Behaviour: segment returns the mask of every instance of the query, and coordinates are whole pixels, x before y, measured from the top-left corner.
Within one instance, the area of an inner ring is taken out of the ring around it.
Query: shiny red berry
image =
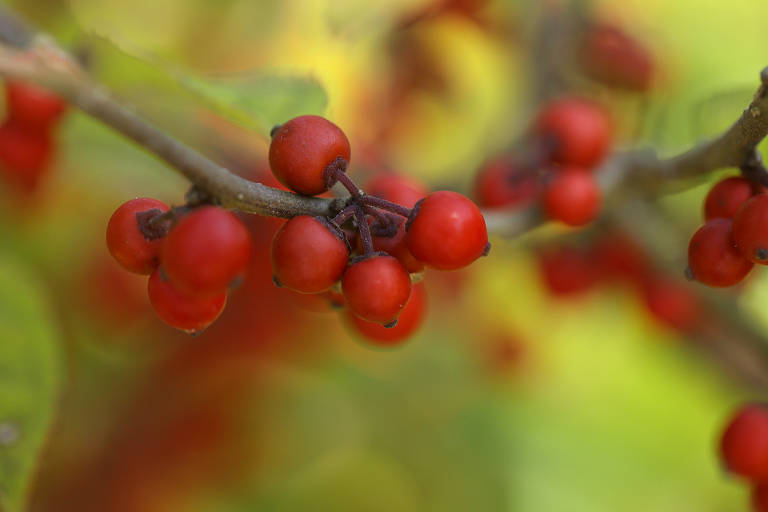
[[[765,479],[768,475],[768,410],[765,406],[757,404],[747,404],[736,411],[729,421],[722,435],[720,442],[720,455],[727,470],[742,477],[752,480]]]
[[[720,287],[732,286],[742,280],[749,272],[753,266],[752,262],[746,259],[734,244],[732,227],[734,223],[729,219],[718,218],[709,221],[696,232],[691,238],[688,249],[688,260],[690,275],[696,280],[709,286]]]
[[[149,198],[137,198],[122,204],[112,215],[107,225],[106,236],[107,247],[114,258],[123,268],[131,272],[148,275],[157,267],[163,240],[163,233],[159,228],[154,230],[150,222],[155,217],[170,209],[164,202]]]
[[[398,346],[408,339],[418,330],[422,323],[425,315],[427,295],[423,285],[419,284],[413,286],[411,295],[405,307],[398,317],[397,325],[388,328],[379,323],[367,321],[349,312],[346,315],[350,325],[372,345],[387,347]]]
[[[407,271],[396,258],[386,255],[376,254],[353,263],[346,270],[342,278],[342,290],[350,311],[363,319],[383,324],[389,324],[395,321],[407,302],[411,292],[410,276]]]
[[[186,294],[178,290],[162,276],[162,271],[158,267],[150,276],[148,284],[148,290],[150,301],[155,311],[162,321],[172,327],[191,333],[199,332],[207,327],[217,319],[224,307],[226,300],[226,291],[221,291],[214,295],[206,297],[195,296]]]
[[[581,52],[581,58],[587,74],[593,79],[611,87],[621,88],[636,91],[646,91],[651,87],[654,74],[654,62],[648,49],[643,46],[619,27],[606,24],[600,24],[589,28],[584,40]]]
[[[479,206],[487,208],[505,208],[519,207],[531,202],[537,197],[540,187],[538,175],[511,162],[508,157],[502,157],[488,162],[477,174],[474,187],[474,197]]]
[[[303,293],[318,293],[327,290],[340,279],[346,267],[349,253],[346,243],[323,220],[310,216],[302,215],[293,218],[286,222],[274,236],[271,247],[272,263],[275,279],[281,286]]]
[[[733,240],[745,258],[753,262],[765,265],[768,264],[768,194],[761,193],[745,201],[737,211],[733,219]]]
[[[309,195],[317,195],[329,189],[325,174],[326,168],[340,158],[348,163],[350,159],[350,144],[344,132],[334,124],[322,117],[311,115],[305,115],[290,120],[277,128],[272,137],[269,150],[269,161],[273,174],[281,183],[300,194]]]
[[[470,200],[463,195],[450,191],[438,191],[430,194],[419,203],[407,227],[407,241],[409,250],[419,260],[431,267],[441,270],[454,270],[467,266],[488,251],[488,237],[484,218],[478,207]]]
[[[413,208],[416,203],[428,194],[428,188],[424,184],[412,177],[399,174],[392,172],[386,172],[378,175],[371,179],[366,185],[365,190],[367,194],[374,196],[399,204],[408,208]]]
[[[575,167],[566,167],[556,172],[552,179],[546,184],[542,200],[544,209],[549,218],[559,221],[570,226],[581,226],[593,221],[599,212],[601,204],[601,191],[592,174],[583,169]]]
[[[599,163],[607,153],[611,142],[611,123],[605,111],[599,106],[587,100],[579,98],[563,98],[551,102],[543,108],[535,122],[534,131],[543,138],[547,144],[552,144],[551,160],[562,165],[571,165],[590,168]]]
[[[753,512],[768,512],[768,482],[759,482],[753,486],[751,494],[751,503]]]
[[[244,224],[233,213],[214,206],[203,206],[192,211],[175,224],[166,238],[161,253],[161,262],[169,279],[177,289],[187,294],[200,296],[219,295],[231,283],[245,271],[252,252],[252,243],[250,235]]]
[[[754,195],[759,192],[758,188],[748,180],[742,177],[729,177],[720,181],[712,187],[706,197],[704,204],[704,214],[705,220],[710,220],[714,218],[733,218],[741,205]]]
[[[14,80],[6,82],[5,86],[7,115],[10,120],[29,129],[40,131],[48,129],[62,116],[66,109],[66,103],[58,96],[34,84]]]

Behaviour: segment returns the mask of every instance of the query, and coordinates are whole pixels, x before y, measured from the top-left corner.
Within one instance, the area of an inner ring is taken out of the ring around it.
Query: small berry
[[[151,304],[161,320],[172,327],[191,333],[199,332],[207,327],[216,320],[222,311],[226,301],[226,291],[221,291],[214,295],[208,297],[190,296],[178,290],[168,281],[164,277],[158,267],[149,278],[148,291]]]
[[[36,130],[45,130],[51,127],[62,115],[66,109],[66,103],[58,96],[34,84],[14,80],[6,82],[5,87],[7,115],[10,120],[29,129]]]
[[[346,267],[349,253],[346,243],[328,225],[318,218],[302,215],[293,218],[286,222],[274,236],[271,247],[272,263],[275,279],[280,285],[301,293],[318,293],[327,290],[340,279]]]
[[[753,486],[751,496],[752,512],[768,512],[768,482],[759,482]]]
[[[423,183],[409,176],[406,176],[392,172],[388,172],[377,175],[366,184],[365,190],[369,195],[374,196],[399,204],[408,208],[413,208],[416,203],[428,194],[428,189]]]
[[[546,185],[543,196],[543,207],[549,217],[570,226],[581,226],[587,224],[593,220],[599,212],[601,200],[601,192],[592,174],[580,168],[568,167],[557,171],[554,177]]]
[[[734,177],[726,178],[720,181],[712,187],[706,197],[704,204],[704,214],[705,220],[710,220],[714,218],[733,218],[736,213],[742,204],[758,192],[757,188],[748,180],[742,177]]]
[[[720,454],[726,468],[731,472],[753,481],[759,480],[768,477],[768,409],[764,406],[756,404],[750,404],[742,407],[731,417],[722,435],[720,442]]]
[[[349,163],[351,150],[349,142],[342,130],[329,121],[319,116],[307,115],[292,119],[280,126],[274,134],[270,144],[269,153],[270,166],[276,178],[286,186],[300,194],[309,195],[316,195],[326,191],[329,187],[325,174],[326,168],[340,158]]]
[[[606,154],[609,148],[611,137],[611,122],[603,109],[590,101],[579,98],[563,98],[551,102],[544,107],[535,122],[534,131],[545,139],[553,144],[551,157],[553,161],[562,165],[571,165],[590,168],[599,163]]]
[[[600,24],[590,28],[585,37],[581,55],[585,70],[590,77],[609,86],[637,91],[647,91],[651,86],[654,74],[654,62],[648,50],[618,27],[606,24]]]
[[[688,332],[696,326],[700,312],[698,301],[693,293],[680,282],[663,278],[655,277],[642,284],[642,298],[648,312],[660,323],[681,332]]]
[[[768,261],[768,194],[761,193],[745,201],[736,213],[733,219],[733,240],[745,258],[755,263],[766,265]]]
[[[342,278],[342,290],[348,306],[352,313],[366,320],[383,324],[390,324],[396,320],[408,301],[411,291],[410,277],[407,271],[398,260],[391,256],[377,253],[373,255],[353,263],[347,268]]]
[[[122,267],[131,272],[148,275],[159,265],[159,256],[163,240],[162,236],[156,236],[141,229],[141,223],[149,222],[152,218],[170,209],[164,202],[149,198],[137,198],[122,204],[112,215],[107,225],[106,236],[107,247],[114,258]]]
[[[186,294],[199,296],[218,295],[241,274],[245,271],[252,252],[252,243],[250,235],[244,224],[233,213],[214,206],[203,206],[192,211],[176,223],[167,236],[162,248],[161,261],[168,277],[175,287]]]
[[[0,127],[0,167],[2,171],[10,181],[19,185],[28,190],[33,190],[46,170],[53,156],[54,146],[53,140],[48,133],[31,131],[14,122],[6,121]]]
[[[440,270],[455,270],[466,266],[485,254],[488,248],[488,240],[485,219],[475,204],[463,195],[450,191],[438,191],[430,194],[417,205],[413,215],[406,227],[408,248],[415,257],[427,265]]]
[[[539,180],[537,175],[509,161],[509,157],[502,157],[491,161],[482,168],[477,175],[475,183],[474,196],[478,205],[487,208],[519,207],[531,202],[535,199],[538,194],[540,186]]]
[[[689,242],[688,255],[689,269],[694,279],[709,286],[720,287],[732,286],[742,280],[749,272],[754,265],[744,257],[733,242],[732,231],[733,222],[729,219],[718,218],[709,221],[694,234]]]
[[[393,327],[386,327],[379,323],[368,321],[348,312],[347,317],[351,326],[372,345],[392,347],[399,345],[415,333],[421,325],[425,314],[427,295],[423,285],[419,284],[413,286],[412,292],[405,307],[398,317],[397,324]]]

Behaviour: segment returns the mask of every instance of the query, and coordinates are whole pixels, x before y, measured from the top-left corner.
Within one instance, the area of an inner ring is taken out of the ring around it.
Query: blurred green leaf
[[[54,322],[41,289],[30,272],[0,253],[0,509],[12,512],[23,510],[27,490],[35,471],[38,458],[52,419],[58,391],[61,371]]]

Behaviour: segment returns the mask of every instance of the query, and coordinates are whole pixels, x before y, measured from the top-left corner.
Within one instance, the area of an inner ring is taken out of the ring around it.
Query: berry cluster
[[[475,196],[481,206],[492,208],[518,208],[539,200],[546,216],[570,226],[582,226],[592,221],[600,211],[601,192],[592,172],[609,151],[611,135],[611,123],[603,109],[590,101],[576,97],[564,97],[545,104],[534,121],[530,135],[532,147],[537,148],[530,161],[524,165],[505,157],[492,160],[478,173],[475,188]]]
[[[54,152],[54,142],[53,133],[56,126],[66,109],[66,104],[58,97],[36,85],[18,81],[7,81],[5,85],[6,107],[6,119],[0,126],[0,170],[8,182],[23,191],[30,193],[34,191],[48,168]]]
[[[460,194],[449,191],[426,193],[422,186],[393,174],[380,176],[368,185],[370,193],[363,192],[346,174],[351,152],[348,139],[336,125],[319,116],[300,116],[274,128],[269,151],[269,162],[273,174],[283,185],[300,194],[315,195],[326,191],[338,181],[350,194],[342,211],[330,218],[298,216],[287,221],[274,236],[271,252],[275,284],[303,294],[332,294],[332,301],[346,305],[352,325],[371,340],[384,344],[392,344],[405,338],[418,325],[424,306],[423,291],[413,292],[411,273],[421,272],[425,266],[441,270],[455,270],[466,266],[488,252],[489,246],[484,218],[475,204]]]
[[[688,249],[688,266],[686,273],[689,278],[714,287],[728,287],[736,284],[747,276],[755,263],[768,265],[768,231],[765,227],[768,216],[768,194],[761,188],[744,177],[729,177],[715,184],[706,197],[704,204],[705,223],[691,238]]]
[[[234,214],[215,206],[201,206],[190,210],[185,207],[172,210],[165,204],[155,199],[141,198],[127,201],[117,209],[109,220],[106,233],[107,246],[111,254],[122,267],[131,272],[150,275],[148,286],[149,299],[158,316],[170,326],[192,333],[202,331],[215,320],[224,308],[228,287],[243,274],[250,258],[252,244],[248,230]]]
[[[768,512],[768,407],[764,404],[748,404],[739,408],[730,419],[720,439],[720,454],[724,467],[733,474],[746,480],[752,487],[752,507],[755,512]]]

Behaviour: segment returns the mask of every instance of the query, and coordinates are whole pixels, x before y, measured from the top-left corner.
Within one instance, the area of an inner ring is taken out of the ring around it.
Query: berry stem
[[[394,213],[403,217],[408,218],[411,214],[411,209],[407,208],[403,206],[383,199],[375,196],[365,195],[360,198],[360,203],[364,205],[370,206]]]
[[[339,213],[330,221],[339,226],[343,225],[344,223],[356,213],[355,211],[356,207],[355,205],[351,205],[346,207]]]
[[[344,168],[335,167],[333,176],[335,177],[335,180],[342,184],[346,190],[350,193],[352,197],[359,198],[363,196],[363,192],[345,172],[346,162]]]
[[[363,250],[365,256],[374,252],[371,232],[363,208],[359,205],[353,205],[355,218],[357,222],[361,240],[363,245]]]

